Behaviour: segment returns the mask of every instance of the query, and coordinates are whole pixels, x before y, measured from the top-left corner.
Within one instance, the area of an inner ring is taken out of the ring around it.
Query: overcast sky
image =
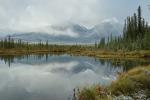
[[[137,9],[138,5],[142,6],[143,15],[150,23],[150,11],[148,11],[148,5],[150,4],[150,0],[0,0],[0,29],[3,30],[7,30],[5,29],[12,30],[27,30],[35,28],[37,28],[49,25],[62,25],[66,23],[74,23],[83,25],[87,27],[91,27],[105,20],[112,20],[117,21],[123,24],[123,20],[127,17],[125,16],[132,15]]]

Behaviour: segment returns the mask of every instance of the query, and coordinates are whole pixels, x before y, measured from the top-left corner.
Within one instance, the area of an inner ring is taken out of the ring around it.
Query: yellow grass
[[[81,90],[78,96],[78,100],[110,100],[115,96],[123,95],[128,96],[130,96],[134,98],[134,96],[133,94],[138,92],[139,91],[144,90],[145,92],[146,90],[145,95],[150,98],[150,65],[148,66],[140,66],[133,69],[132,69],[126,73],[121,73],[123,74],[119,75],[117,80],[113,81],[110,85],[106,87],[102,87],[99,85],[93,87],[87,88],[83,88],[85,89]],[[92,99],[93,98],[95,99]]]

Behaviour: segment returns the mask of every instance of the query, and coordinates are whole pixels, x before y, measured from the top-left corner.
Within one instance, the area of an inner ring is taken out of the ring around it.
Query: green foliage
[[[104,41],[106,39],[102,38],[99,44],[99,48],[106,48],[110,50],[124,50],[128,51],[135,50],[150,50],[150,27],[149,27],[147,22],[145,20],[141,15],[142,11],[141,13],[141,8],[140,5],[137,12],[139,13],[134,13],[133,16],[128,16],[126,20],[125,21],[124,27],[123,30],[123,35],[121,36],[117,36],[119,37],[112,38],[112,34],[109,38],[108,36],[108,40],[106,44]]]
[[[101,38],[100,42],[98,46],[100,48],[104,48],[105,46],[105,38]]]
[[[145,35],[143,39],[143,45],[144,49],[150,50],[150,27],[145,33]]]

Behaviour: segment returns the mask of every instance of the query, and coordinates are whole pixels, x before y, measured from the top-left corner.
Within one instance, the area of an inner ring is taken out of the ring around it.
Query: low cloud
[[[97,21],[100,18],[97,16],[97,12],[98,0],[62,0],[64,1],[56,0],[13,0],[0,0],[0,22],[0,27],[3,29],[7,28],[8,29],[16,30],[21,31],[28,30],[32,30],[36,28],[38,28],[49,25],[61,24],[62,25],[65,23],[71,22],[76,23],[88,25],[90,25]]]
[[[143,11],[143,15],[148,19],[149,19],[148,14],[148,8],[144,8],[146,4],[147,5],[148,1],[141,1],[143,0],[135,1],[128,0],[124,1],[116,0],[117,1],[111,0],[108,1],[104,0],[53,0],[0,0],[0,32],[4,31],[2,32],[5,34],[8,32],[25,32],[36,31],[42,27],[54,25],[59,25],[64,26],[64,24],[69,23],[73,23],[83,25],[90,28],[97,24],[104,21],[109,21],[106,19],[110,18],[116,20],[114,21],[118,21],[117,19],[121,20],[123,21],[126,17],[127,16],[136,11],[137,6],[141,4],[144,12],[145,10],[145,14]],[[70,36],[74,36],[77,37],[77,33],[72,33],[68,30],[69,31],[65,34],[70,34]],[[54,35],[64,34],[65,33],[57,32],[53,32],[55,33],[50,33]],[[128,5],[128,8],[126,8],[126,5]]]

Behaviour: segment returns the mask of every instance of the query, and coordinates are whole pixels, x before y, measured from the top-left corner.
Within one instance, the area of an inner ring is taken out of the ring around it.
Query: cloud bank
[[[98,0],[62,0],[64,1],[56,0],[0,0],[0,26],[1,28],[5,28],[19,30],[23,30],[32,29],[44,26],[58,24],[63,24],[67,22],[72,23],[77,23],[82,24],[89,25],[93,24],[99,20],[99,16],[97,16],[97,14]]]
[[[117,18],[120,22],[120,18],[122,21],[127,16],[135,12],[138,5],[142,5],[144,10],[146,18],[150,20],[147,16],[148,16],[148,9],[146,8],[148,4],[148,1],[139,0],[114,0],[85,0],[0,0],[0,30],[11,31],[15,30],[20,31],[24,31],[35,30],[42,27],[50,25],[62,25],[62,26],[67,23],[74,23],[82,25],[89,27],[93,26],[104,20],[108,19]],[[125,6],[128,5],[128,8]]]

